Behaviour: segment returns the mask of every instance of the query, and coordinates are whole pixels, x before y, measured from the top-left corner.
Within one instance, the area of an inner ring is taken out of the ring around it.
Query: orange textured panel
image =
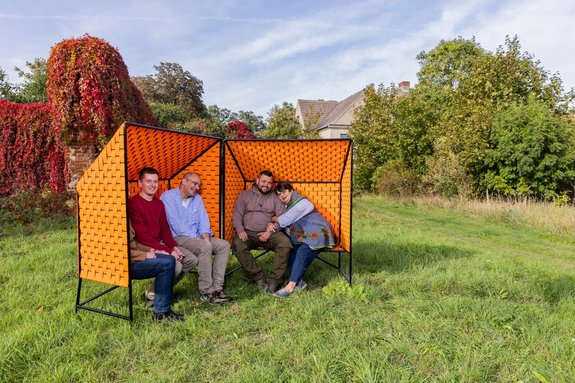
[[[246,180],[254,180],[262,170],[267,169],[273,171],[275,180],[315,182],[339,182],[343,171],[346,154],[350,145],[350,140],[300,140],[278,141],[259,140],[255,141],[249,140],[228,140],[225,147],[232,152]]]
[[[347,158],[342,178],[342,191],[341,222],[340,220],[341,229],[340,246],[350,253],[352,250],[352,175],[352,151],[351,147]]]
[[[218,138],[199,136],[192,134],[134,125],[127,125],[126,129],[127,133],[127,159],[128,179],[131,181],[137,181],[139,171],[144,167],[152,167],[159,171],[160,179],[169,179],[178,173],[211,146],[220,142]]]
[[[225,180],[224,184],[225,190],[225,197],[223,209],[224,209],[224,238],[231,243],[233,236],[235,233],[232,220],[234,203],[240,193],[245,189],[244,180],[236,163],[233,159],[231,152],[229,150],[225,152],[225,175],[224,173]]]
[[[80,262],[80,277],[100,282],[127,287],[128,283],[127,233],[126,222],[126,206],[125,195],[127,186],[125,177],[124,154],[124,129],[120,128],[96,159],[84,173],[76,187],[78,202],[78,235]]]
[[[220,180],[220,153],[221,143],[217,143],[188,166],[175,175],[170,182],[172,188],[177,187],[186,173],[191,172],[198,173],[201,179],[201,187],[200,192],[209,216],[211,228],[216,237],[220,237]]]
[[[290,140],[284,141],[262,140],[226,140],[225,145],[225,214],[224,227],[226,239],[230,241],[235,233],[232,220],[234,202],[241,191],[249,188],[262,170],[267,169],[272,171],[275,181],[285,180],[291,182],[296,190],[307,197],[324,217],[332,224],[340,246],[347,251],[351,252],[351,163],[352,159],[351,148],[351,140]]]

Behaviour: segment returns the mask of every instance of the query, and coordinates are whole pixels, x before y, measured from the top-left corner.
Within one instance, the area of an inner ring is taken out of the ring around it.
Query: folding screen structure
[[[138,173],[144,167],[152,167],[159,171],[160,185],[157,196],[164,191],[177,186],[186,172],[193,171],[199,173],[202,179],[202,194],[215,236],[231,240],[234,234],[232,222],[233,205],[240,192],[251,186],[262,169],[272,170],[276,181],[289,180],[298,191],[307,196],[334,227],[339,246],[331,250],[338,253],[337,265],[320,258],[324,262],[338,269],[351,285],[352,259],[351,221],[352,153],[352,141],[347,139],[333,140],[222,140],[218,138],[172,131],[128,122],[120,127],[96,159],[85,172],[77,184],[77,222],[79,274],[76,308],[132,320],[132,289],[129,266],[130,261],[127,205],[130,196],[139,192]],[[98,309],[87,304],[119,287],[128,287],[129,316]],[[112,285],[102,292],[86,299],[81,300],[83,279]],[[342,253],[349,255],[349,268],[346,274],[341,265]]]
[[[76,186],[77,200],[77,225],[79,268],[79,279],[76,303],[76,308],[103,313],[125,319],[132,320],[132,296],[129,266],[130,262],[127,203],[130,196],[138,192],[137,185],[139,170],[144,167],[152,167],[158,170],[160,177],[158,196],[164,191],[177,186],[185,173],[189,171],[195,171],[201,174],[203,182],[202,198],[204,199],[215,235],[219,236],[220,220],[220,177],[221,139],[177,132],[130,123],[125,123],[118,130],[95,160],[83,175]],[[129,316],[108,312],[88,306],[90,302],[118,287],[128,287]],[[106,290],[81,302],[82,279],[105,283],[113,286]]]
[[[265,169],[271,170],[274,176],[274,181],[290,181],[296,190],[307,197],[333,226],[338,243],[337,247],[328,251],[339,253],[337,265],[324,259],[320,255],[319,259],[333,267],[337,268],[351,285],[352,271],[352,249],[351,238],[352,222],[351,218],[352,208],[352,141],[348,139],[331,140],[327,139],[318,140],[225,140],[224,145],[224,180],[223,184],[224,238],[231,242],[235,231],[232,224],[233,206],[236,199],[242,191],[251,187],[261,171]],[[347,275],[342,266],[341,259],[342,253],[348,254],[349,258]]]

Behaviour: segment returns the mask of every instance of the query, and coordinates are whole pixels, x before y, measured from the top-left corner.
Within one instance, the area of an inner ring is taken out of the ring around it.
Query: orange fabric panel
[[[112,138],[96,159],[85,172],[76,187],[78,202],[78,235],[80,263],[80,277],[91,280],[126,287],[128,286],[128,259],[126,254],[128,247],[126,201],[125,195],[126,191],[124,156],[124,130],[122,126]]]
[[[225,152],[225,181],[224,185],[225,189],[225,197],[223,209],[224,209],[224,233],[225,239],[231,243],[232,240],[235,233],[232,220],[234,203],[237,198],[242,191],[245,190],[245,183],[239,168],[233,158],[232,154],[229,150]]]
[[[206,137],[156,128],[133,125],[127,125],[127,156],[128,180],[133,181],[137,181],[139,171],[144,167],[152,167],[159,171],[160,179],[169,179],[179,172],[212,145],[219,143],[219,139],[211,137]]]
[[[201,195],[207,210],[210,221],[211,228],[216,237],[220,237],[220,170],[220,145],[219,143],[205,152],[197,159],[174,176],[170,182],[172,188],[178,187],[184,175],[189,172],[195,172],[200,176],[202,185],[199,192]]]
[[[310,199],[317,209],[332,225],[340,246],[347,251],[351,252],[351,203],[352,169],[351,140],[287,140],[283,141],[263,140],[225,140],[225,215],[224,228],[226,240],[231,241],[235,232],[232,221],[234,203],[241,191],[249,188],[262,170],[269,169],[274,175],[274,181],[290,181],[296,190]]]
[[[246,181],[254,181],[262,170],[269,169],[274,173],[274,179],[278,181],[283,180],[293,182],[299,181],[312,182],[340,182],[346,155],[350,142],[346,140],[299,140],[275,141],[259,140],[255,141],[247,140],[231,140],[226,142],[227,148],[231,150]]]
[[[341,222],[340,220],[341,229],[340,246],[348,252],[352,252],[352,173],[352,151],[350,146],[342,179],[341,214]]]

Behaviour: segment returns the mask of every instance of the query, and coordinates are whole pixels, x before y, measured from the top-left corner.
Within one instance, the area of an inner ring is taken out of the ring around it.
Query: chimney
[[[401,91],[405,93],[409,92],[410,88],[410,82],[408,81],[403,81],[399,83],[399,88]]]

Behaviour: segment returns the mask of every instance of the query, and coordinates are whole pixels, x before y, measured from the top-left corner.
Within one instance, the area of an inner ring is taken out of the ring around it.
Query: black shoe
[[[172,321],[182,321],[184,320],[184,316],[176,313],[171,310],[170,311],[161,313],[158,313],[154,312],[153,316],[153,320],[157,322]]]

